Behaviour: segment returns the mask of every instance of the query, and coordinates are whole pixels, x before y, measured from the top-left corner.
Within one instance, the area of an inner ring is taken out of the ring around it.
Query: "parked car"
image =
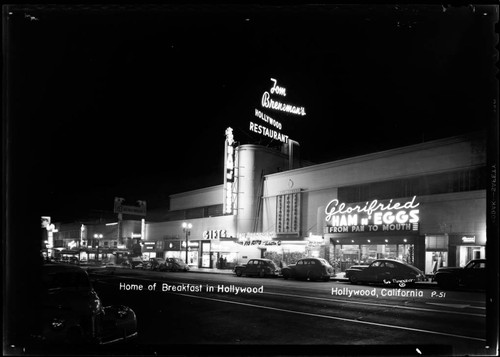
[[[159,267],[163,264],[165,264],[165,259],[161,258],[150,258],[148,262],[147,262],[143,265],[143,269],[152,270],[159,270]]]
[[[389,285],[397,285],[400,287],[404,287],[425,279],[425,276],[423,272],[417,268],[405,262],[391,259],[377,259],[369,265],[361,265],[353,266],[345,271],[345,275],[352,284],[363,283],[375,283]]]
[[[175,272],[180,271],[189,271],[189,266],[182,259],[178,258],[167,258],[164,263],[159,266],[159,270],[162,271],[171,271]]]
[[[445,267],[439,268],[437,272],[434,275],[433,280],[437,282],[439,286],[445,289],[453,289],[461,286],[475,288],[485,288],[487,279],[486,272],[486,259],[476,259],[470,261],[463,267]]]
[[[268,276],[275,277],[280,275],[280,269],[273,261],[269,259],[250,259],[246,264],[238,265],[233,269],[236,275],[239,276],[245,275],[246,276],[255,276],[264,277]]]
[[[42,293],[39,307],[40,317],[40,329],[33,336],[34,342],[56,346],[63,344],[98,345],[114,343],[130,339],[137,336],[137,325],[136,316],[133,310],[126,306],[121,305],[104,307],[99,297],[93,288],[87,272],[78,266],[62,264],[44,264],[42,268]]]
[[[128,260],[129,266],[133,269],[142,269],[145,263],[140,257],[134,257],[129,259]]]
[[[298,260],[296,264],[292,264],[287,266],[282,269],[282,274],[284,279],[294,278],[300,280],[318,280],[329,281],[332,276],[334,276],[334,270],[332,266],[325,259],[319,258],[304,258]]]

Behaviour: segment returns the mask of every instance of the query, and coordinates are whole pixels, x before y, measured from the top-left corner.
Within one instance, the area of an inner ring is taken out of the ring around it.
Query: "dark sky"
[[[114,196],[125,197],[127,201],[146,200],[150,208],[164,205],[170,194],[222,183],[224,132],[228,126],[234,127],[235,141],[275,146],[273,142],[248,130],[250,121],[265,124],[253,114],[256,107],[283,124],[282,132],[300,143],[302,158],[319,163],[483,129],[490,124],[497,83],[494,79],[494,8],[482,6],[459,7],[392,5],[327,6],[306,4],[273,6],[237,5],[49,7],[45,6],[11,7],[6,26],[7,112],[17,145],[24,148],[21,155],[15,150],[11,159],[19,165],[28,157],[27,165],[36,163],[33,170],[27,169],[30,179],[42,188],[36,198],[43,215],[50,215],[55,222],[84,217],[91,210],[112,210]],[[305,107],[307,115],[302,117],[263,109],[260,104],[263,92],[271,88],[270,78],[276,78],[288,93],[281,101]]]

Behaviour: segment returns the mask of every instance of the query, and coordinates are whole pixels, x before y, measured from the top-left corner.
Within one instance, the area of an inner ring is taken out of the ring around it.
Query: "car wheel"
[[[352,275],[349,277],[349,281],[353,284],[357,284],[359,281],[356,275]]]
[[[288,271],[286,271],[282,273],[284,279],[287,280],[290,278],[290,275]]]
[[[327,282],[330,281],[330,277],[329,276],[325,276],[323,279],[323,281]]]
[[[265,273],[262,269],[259,273],[259,277],[261,278],[265,277]]]
[[[237,270],[236,271],[236,275],[239,277],[243,276],[242,275],[242,271],[239,269]]]

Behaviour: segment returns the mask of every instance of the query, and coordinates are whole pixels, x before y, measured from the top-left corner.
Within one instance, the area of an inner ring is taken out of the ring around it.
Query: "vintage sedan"
[[[255,276],[264,277],[268,276],[275,277],[279,276],[280,272],[280,268],[272,260],[268,259],[250,259],[246,264],[238,265],[233,269],[235,273],[239,277],[243,275],[248,276]]]
[[[425,279],[425,276],[423,272],[417,268],[405,262],[391,259],[377,259],[369,265],[361,265],[353,266],[345,271],[345,275],[352,284],[363,283],[372,283],[388,285],[396,285],[400,287],[404,287]]]
[[[163,264],[165,264],[165,259],[161,258],[151,258],[143,265],[143,269],[148,270],[159,270],[160,266]]]
[[[292,264],[282,269],[282,275],[284,279],[294,278],[300,280],[318,280],[329,281],[332,276],[334,276],[334,270],[332,266],[325,259],[319,258],[304,258],[299,260],[298,260],[296,264]]]
[[[158,270],[163,271],[174,271],[172,272],[182,271],[186,272],[190,269],[188,265],[182,259],[178,258],[167,258],[163,263],[159,265]]]
[[[487,277],[486,272],[486,259],[478,259],[469,261],[464,267],[443,267],[438,269],[433,278],[441,288],[448,289],[454,289],[461,286],[471,288],[479,288],[484,289],[486,286]]]
[[[32,335],[34,342],[52,346],[67,345],[103,345],[128,340],[137,336],[137,322],[135,312],[128,307],[120,305],[104,307],[99,297],[93,288],[87,272],[78,266],[61,264],[44,264],[42,268],[42,291],[39,308],[40,322],[38,331]]]

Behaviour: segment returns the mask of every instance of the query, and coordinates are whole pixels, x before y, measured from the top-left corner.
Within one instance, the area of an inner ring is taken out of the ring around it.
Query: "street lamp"
[[[188,264],[188,236],[189,238],[191,227],[192,229],[192,225],[193,224],[184,222],[182,223],[183,231],[184,231],[186,235],[186,239],[185,244],[186,242],[185,249],[185,263]]]
[[[99,260],[98,259],[99,253],[99,241],[97,241],[97,248],[95,257],[95,261]],[[103,234],[94,234],[94,242],[95,244],[95,240],[100,239],[102,239],[103,238]]]

